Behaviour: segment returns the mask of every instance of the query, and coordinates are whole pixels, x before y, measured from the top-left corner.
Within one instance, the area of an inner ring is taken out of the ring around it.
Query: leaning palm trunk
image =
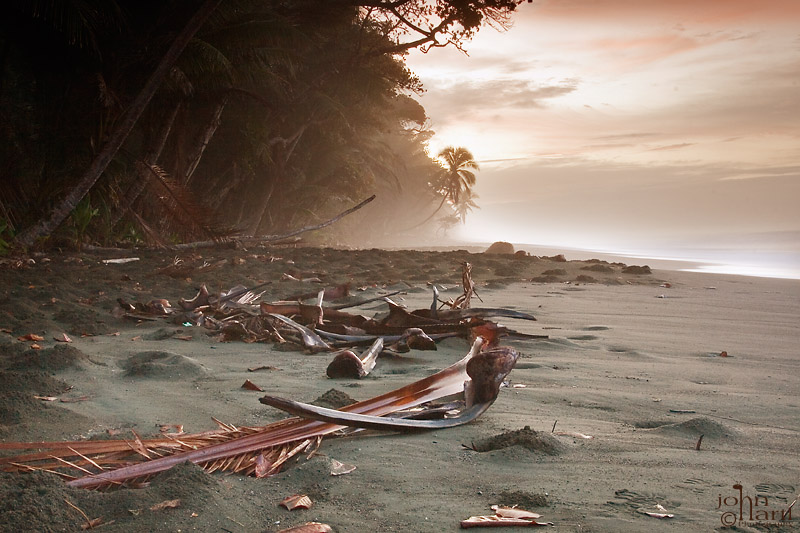
[[[67,217],[95,184],[125,141],[143,112],[174,64],[190,41],[222,0],[206,0],[178,35],[126,112],[89,168],[79,181],[53,210],[35,224],[18,235],[15,241],[22,246],[31,246],[38,238],[49,236]]]
[[[113,229],[126,214],[133,214],[132,209],[134,202],[138,199],[145,189],[150,180],[149,172],[149,168],[157,164],[173,126],[181,104],[176,104],[173,109],[162,123],[157,133],[151,141],[150,148],[145,155],[142,161],[145,165],[137,165],[137,170],[133,179],[133,183],[130,184],[120,201],[119,209],[117,209],[112,217],[110,227]]]
[[[216,105],[207,124],[198,138],[195,146],[187,162],[186,168],[183,172],[183,185],[188,186],[197,168],[208,145],[221,124],[221,116],[229,98],[225,94]]]
[[[44,470],[53,472],[69,479],[68,484],[73,487],[98,488],[146,481],[151,476],[187,461],[200,465],[208,471],[225,470],[264,477],[277,473],[290,458],[315,449],[323,437],[352,424],[345,420],[327,422],[294,417],[260,427],[239,428],[219,423],[222,429],[191,435],[168,435],[155,439],[141,439],[137,436],[132,440],[57,442],[0,443],[0,450],[45,450],[11,457],[0,458],[0,469],[8,471]],[[481,352],[482,338],[478,337],[467,355],[458,362],[431,376],[388,393],[342,408],[342,412],[380,417],[448,396],[464,392],[468,408],[478,404],[491,404],[496,397],[500,384],[516,362],[516,352],[509,348],[501,348],[509,354],[502,365],[497,365],[497,349]],[[481,376],[477,388],[469,377]],[[72,473],[61,472],[63,468],[68,468]],[[466,416],[465,423],[475,416]]]
[[[409,231],[418,228],[422,226],[428,222],[441,210],[445,203],[448,197],[447,195],[443,195],[442,199],[439,205],[434,212],[421,222],[416,224],[413,226],[404,229],[403,231]]]

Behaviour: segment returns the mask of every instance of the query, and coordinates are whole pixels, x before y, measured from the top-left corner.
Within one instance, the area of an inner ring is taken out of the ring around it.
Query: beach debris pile
[[[469,339],[470,349],[462,359],[437,373],[373,398],[332,409],[265,394],[258,400],[262,403],[294,416],[263,426],[237,426],[214,419],[218,429],[190,434],[183,432],[183,425],[162,425],[157,436],[144,438],[131,429],[129,435],[114,434],[112,439],[44,442],[0,442],[0,472],[46,471],[62,477],[70,487],[91,489],[147,487],[153,476],[189,461],[209,472],[226,471],[262,478],[277,474],[290,462],[315,455],[325,437],[351,434],[365,429],[398,432],[442,429],[467,424],[480,416],[493,404],[519,356],[515,349],[498,344],[501,336],[535,337],[516,332],[489,320],[495,317],[537,320],[527,313],[497,308],[470,308],[471,301],[476,294],[469,263],[462,265],[463,294],[454,299],[441,300],[435,285],[430,308],[409,311],[386,296],[334,305],[322,303],[348,297],[350,286],[344,285],[297,296],[293,301],[263,302],[263,285],[251,288],[236,286],[214,296],[204,284],[191,299],[180,299],[175,307],[166,298],[133,304],[119,298],[115,315],[139,321],[172,320],[187,327],[202,327],[222,341],[277,342],[310,353],[332,353],[326,373],[329,378],[363,378],[375,368],[381,353],[403,354],[413,350],[435,350],[437,340],[455,336]],[[537,521],[539,515],[518,509],[495,506],[493,516],[475,516],[461,522],[462,527],[548,525]],[[348,307],[382,299],[388,308],[384,315],[372,317],[343,311]],[[287,510],[310,509],[314,502],[305,494],[295,494],[279,501]],[[354,471],[357,466],[330,459],[330,476],[341,476]],[[285,531],[332,531],[329,525],[311,522]],[[264,389],[247,379],[241,388],[264,393]],[[159,510],[179,506],[180,499],[161,503]],[[90,528],[102,524],[103,520],[84,517]],[[270,367],[252,367],[252,371]]]
[[[473,339],[479,335],[490,341],[501,336],[520,338],[544,338],[548,336],[524,334],[499,325],[490,319],[500,317],[536,321],[534,316],[523,312],[500,308],[470,308],[472,297],[478,297],[471,275],[472,266],[468,263],[462,263],[462,294],[454,299],[442,300],[435,285],[430,308],[409,311],[391,299],[398,291],[372,298],[349,301],[345,303],[324,305],[325,302],[349,298],[349,283],[275,302],[258,301],[265,295],[260,291],[269,282],[250,288],[238,285],[213,296],[204,284],[191,299],[180,299],[175,308],[165,299],[154,299],[146,303],[130,303],[120,298],[114,312],[117,316],[137,320],[158,320],[171,318],[179,324],[204,328],[222,342],[274,342],[295,347],[308,353],[335,352],[326,374],[332,378],[363,378],[373,370],[381,353],[402,354],[413,350],[435,350],[437,341],[450,337]],[[382,315],[371,317],[343,310],[348,308],[384,300],[389,310]],[[366,347],[360,355],[353,350],[359,347]]]
[[[531,314],[500,308],[471,308],[471,301],[478,298],[469,263],[462,264],[463,293],[457,298],[442,300],[435,285],[430,308],[411,311],[391,299],[396,293],[365,299],[350,298],[349,285],[342,285],[274,302],[262,301],[264,284],[249,288],[238,285],[215,295],[204,285],[189,299],[179,299],[176,306],[161,297],[142,303],[118,299],[114,315],[138,321],[170,321],[186,327],[202,328],[221,341],[274,342],[309,353],[329,353],[332,358],[326,371],[327,377],[356,379],[369,375],[384,352],[397,356],[415,350],[435,350],[437,341],[450,337],[463,337],[470,342],[469,351],[461,360],[438,372],[390,392],[334,410],[265,394],[258,401],[294,416],[262,426],[238,426],[213,419],[218,428],[198,433],[185,433],[182,424],[162,425],[158,434],[146,438],[135,431],[109,433],[110,439],[65,441],[0,442],[0,472],[48,472],[60,476],[69,487],[92,489],[147,487],[153,476],[189,461],[209,472],[224,471],[262,478],[277,474],[292,462],[315,455],[325,437],[349,435],[365,429],[398,432],[442,429],[466,424],[480,417],[494,402],[519,356],[514,348],[499,345],[500,337],[543,338],[513,331],[491,320],[496,317],[536,320]],[[371,301],[383,301],[387,308],[381,315],[367,316],[345,310]],[[313,504],[308,495],[296,494],[279,502],[287,509],[309,509]],[[357,466],[330,459],[330,476],[341,476],[354,471]],[[330,531],[326,524],[308,523],[293,531]],[[499,511],[494,521],[524,520],[526,526],[536,523],[532,517],[512,518]],[[263,393],[264,389],[247,379],[241,387]],[[85,517],[88,528],[103,524],[102,518]],[[179,499],[159,507],[159,511],[180,505]],[[247,370],[276,369],[265,365]]]

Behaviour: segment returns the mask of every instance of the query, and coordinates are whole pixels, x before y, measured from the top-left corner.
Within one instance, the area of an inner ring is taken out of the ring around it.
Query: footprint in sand
[[[765,483],[761,483],[754,486],[758,494],[770,497],[780,501],[783,503],[790,503],[797,495],[797,490],[795,486],[789,485]]]
[[[688,478],[681,483],[686,486],[685,488],[690,491],[697,494],[703,494],[707,492],[707,488],[714,487],[719,488],[725,486],[720,483],[712,483],[702,479],[698,478]]]
[[[569,340],[578,341],[590,341],[599,339],[599,337],[594,335],[578,335],[576,336],[572,336],[568,337]]]
[[[633,356],[637,356],[641,354],[635,350],[623,346],[615,345],[607,346],[607,350],[610,352],[620,354],[625,354]]]
[[[659,504],[671,510],[680,507],[680,502],[669,500],[664,494],[631,491],[627,489],[615,490],[615,499],[607,502],[607,505],[623,509],[626,511],[633,511],[638,513],[640,509],[652,507],[657,504]]]

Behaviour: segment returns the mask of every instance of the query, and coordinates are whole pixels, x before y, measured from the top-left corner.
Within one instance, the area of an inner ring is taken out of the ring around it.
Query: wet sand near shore
[[[34,263],[4,261],[0,276],[0,441],[65,440],[158,434],[160,424],[181,424],[188,433],[216,428],[211,417],[240,426],[264,425],[283,418],[283,413],[258,403],[259,393],[240,388],[247,378],[272,395],[310,402],[334,388],[339,395],[362,401],[428,376],[460,359],[469,349],[466,339],[444,339],[435,351],[380,358],[374,372],[362,380],[330,379],[324,374],[331,354],[310,355],[272,343],[221,342],[205,330],[164,319],[139,322],[112,316],[118,297],[130,302],[193,297],[201,283],[215,293],[239,284],[250,287],[265,283],[263,301],[273,301],[349,282],[353,301],[402,290],[392,299],[412,309],[430,307],[432,282],[446,299],[460,295],[461,262],[470,261],[479,297],[472,306],[508,308],[536,315],[538,322],[502,319],[502,325],[548,339],[504,341],[522,354],[495,404],[475,422],[455,428],[410,434],[363,432],[344,438],[325,438],[318,454],[266,479],[207,473],[188,463],[155,477],[148,488],[99,492],[67,488],[58,477],[45,473],[0,473],[0,531],[79,531],[84,519],[65,499],[91,516],[115,521],[98,528],[107,531],[275,531],[312,521],[328,523],[337,531],[455,531],[466,517],[490,513],[492,504],[515,505],[539,513],[561,531],[711,531],[725,527],[735,512],[738,531],[798,531],[800,512],[782,526],[757,511],[786,511],[800,490],[800,374],[797,370],[800,335],[800,281],[730,276],[658,270],[642,275],[618,263],[491,255],[463,251],[431,252],[273,247],[171,254],[152,252],[58,254],[33,257]],[[312,509],[288,511],[277,503],[295,493],[310,495]],[[768,505],[742,517],[734,498],[764,496]],[[352,473],[334,477],[329,473],[332,459],[357,466]],[[386,303],[377,301],[352,309],[369,316],[386,311]],[[153,504],[180,498],[178,508],[151,511]],[[103,264],[102,259],[139,257],[127,264]],[[649,516],[660,504],[673,518]],[[29,333],[41,336],[42,341],[18,340]],[[72,342],[57,342],[66,333]]]

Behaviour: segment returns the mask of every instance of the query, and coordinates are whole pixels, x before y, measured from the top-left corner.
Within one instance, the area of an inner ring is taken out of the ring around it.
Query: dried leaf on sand
[[[150,507],[150,511],[158,511],[170,508],[178,508],[181,504],[181,499],[174,499],[172,500],[167,500],[156,504]]]
[[[336,476],[348,474],[356,469],[356,465],[347,464],[331,458],[331,466],[330,471],[332,476]]]
[[[294,494],[296,495],[289,496],[283,499],[279,504],[289,510],[300,509],[309,509],[313,504],[311,499],[306,495]]]

